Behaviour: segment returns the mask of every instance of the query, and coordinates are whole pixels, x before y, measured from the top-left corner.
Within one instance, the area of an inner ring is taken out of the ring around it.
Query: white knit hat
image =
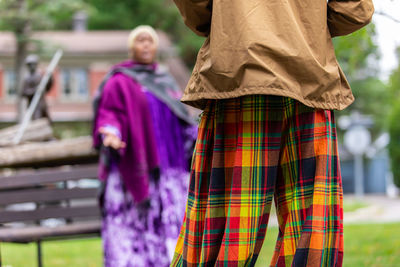
[[[155,45],[158,47],[159,42],[159,38],[156,32],[151,26],[145,25],[140,25],[130,32],[128,39],[128,47],[131,51],[132,50],[136,38],[142,33],[147,33],[151,36],[153,40]]]

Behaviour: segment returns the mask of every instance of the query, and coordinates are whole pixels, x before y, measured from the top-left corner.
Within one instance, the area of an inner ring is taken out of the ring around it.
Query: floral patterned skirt
[[[183,221],[188,188],[189,173],[181,170],[171,169],[163,171],[159,180],[150,182],[150,201],[145,204],[135,204],[130,193],[124,190],[123,183],[117,168],[113,168],[109,175],[105,189],[104,202],[104,213],[102,229],[102,233],[104,253],[104,266],[109,267],[139,267],[144,266],[148,267],[155,266],[161,267],[165,266],[169,266],[173,253],[181,225]]]

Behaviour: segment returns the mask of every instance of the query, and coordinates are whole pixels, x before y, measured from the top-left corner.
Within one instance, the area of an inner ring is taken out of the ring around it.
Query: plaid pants
[[[290,98],[274,96],[253,95],[235,99],[219,100],[210,100],[202,116],[196,145],[193,158],[188,199],[185,218],[171,266],[254,266],[265,237],[272,200],[275,199],[279,226],[279,233],[273,258],[269,266],[341,266],[343,255],[343,227],[342,188],[337,147],[336,132],[333,112],[328,110],[319,110],[308,107]]]

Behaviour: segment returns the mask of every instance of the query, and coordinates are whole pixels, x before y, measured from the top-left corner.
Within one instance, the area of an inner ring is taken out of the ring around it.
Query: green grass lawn
[[[395,223],[391,224],[377,224],[351,225],[345,226],[345,247],[344,266],[353,267],[395,267],[400,266],[400,223]],[[102,255],[101,240],[97,238],[92,239],[71,240],[63,241],[49,241],[43,243],[43,258],[45,267],[98,267],[102,266]],[[1,244],[1,253],[3,260],[3,267],[32,267],[36,266],[36,248],[34,244],[25,245],[7,244]],[[268,266],[274,249],[274,245],[278,230],[275,226],[270,228],[260,256],[256,266]]]
[[[344,262],[343,266],[348,267],[396,267],[400,266],[400,223],[395,223],[391,224],[374,224],[348,225],[344,227]],[[268,231],[266,239],[263,246],[261,254],[256,265],[257,267],[268,266],[271,260],[278,231],[278,230],[275,226]]]
[[[352,199],[348,200],[350,199],[345,198],[343,201],[343,212],[352,212],[357,210],[361,208],[364,208],[369,206],[368,204],[361,201],[362,200]]]
[[[61,241],[48,241],[42,243],[42,251],[43,267],[98,267],[102,266],[102,246],[100,238],[94,238],[90,239],[65,240]],[[3,267],[37,267],[36,244],[0,244]]]

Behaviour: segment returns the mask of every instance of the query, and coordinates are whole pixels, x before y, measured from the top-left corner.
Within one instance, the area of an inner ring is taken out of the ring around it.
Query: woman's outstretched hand
[[[99,133],[103,134],[104,138],[103,139],[103,145],[106,147],[110,147],[116,150],[118,150],[126,147],[126,143],[124,142],[115,134],[103,127],[99,128]]]

